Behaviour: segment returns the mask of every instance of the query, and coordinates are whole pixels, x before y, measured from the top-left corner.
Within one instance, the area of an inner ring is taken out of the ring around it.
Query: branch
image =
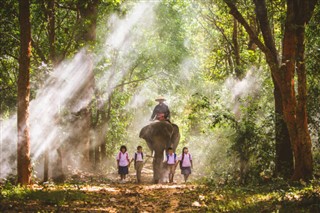
[[[77,19],[73,27],[72,26],[72,31],[69,42],[67,44],[62,52],[63,52],[62,54],[63,58],[62,56],[63,60],[66,56],[68,51],[72,44],[72,41],[73,43],[75,37],[76,31],[78,28],[79,23],[79,19]]]
[[[35,49],[37,54],[38,54],[40,58],[43,62],[48,63],[48,61],[45,57],[38,45],[34,40],[35,39],[31,39],[31,43],[34,48]]]
[[[125,85],[132,84],[130,83],[135,83],[149,79],[155,75],[153,75],[140,79],[134,80],[132,81],[124,82],[116,86],[117,87],[121,87]]]
[[[265,0],[254,0],[256,15],[257,19],[258,19],[264,42],[267,48],[270,50],[274,57],[273,58],[274,62],[279,65],[279,61],[277,56],[278,54],[276,48],[275,43],[270,26],[269,21],[266,4]]]
[[[218,25],[217,21],[213,12],[209,6],[209,10],[212,15],[211,20],[210,17],[207,17],[208,20],[211,21],[220,32],[226,41],[231,47],[234,52],[235,50],[235,49],[233,45],[225,34],[223,28],[222,28],[219,26]]]
[[[319,4],[318,0],[308,0],[310,1],[303,2],[304,6],[305,7],[307,12],[303,13],[305,23],[308,23],[312,17],[314,11],[317,4]]]
[[[207,33],[207,34],[213,38],[214,38],[214,37],[210,31],[209,33],[209,31],[201,22],[197,17],[195,17],[197,21],[201,26]]]
[[[7,55],[18,61],[19,59],[20,58],[10,53],[5,50],[4,51],[5,55]]]
[[[229,7],[230,11],[229,13],[236,19],[237,19],[240,24],[245,28],[250,37],[265,54],[270,55],[271,53],[269,49],[263,44],[254,31],[247,22],[234,4],[231,0],[223,0],[227,5]]]
[[[56,7],[59,8],[68,10],[77,11],[78,10],[77,7],[72,5],[73,4],[65,5],[57,3],[56,3]]]

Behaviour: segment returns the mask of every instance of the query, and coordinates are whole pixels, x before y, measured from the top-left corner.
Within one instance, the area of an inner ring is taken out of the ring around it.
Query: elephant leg
[[[153,175],[153,182],[156,184],[158,184],[160,179],[159,174],[160,174],[159,169],[159,167],[156,159],[154,157],[153,162],[153,172],[154,170]]]
[[[155,152],[155,155],[153,161],[153,179],[154,183],[159,183],[162,178],[163,170],[163,158],[162,154],[161,154],[157,152]]]

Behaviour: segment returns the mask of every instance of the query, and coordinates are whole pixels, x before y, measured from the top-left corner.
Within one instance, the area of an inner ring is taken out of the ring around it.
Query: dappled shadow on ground
[[[128,183],[124,184],[109,184],[72,186],[68,185],[45,188],[36,188],[27,191],[14,199],[2,199],[0,211],[11,212],[16,212],[27,211],[36,212],[41,210],[66,212],[75,211],[87,211],[92,212],[96,211],[117,212],[162,212],[166,211],[170,212],[181,211],[196,211],[199,207],[193,207],[192,202],[196,197],[195,191],[196,187],[193,185],[140,185]]]
[[[154,184],[146,183],[142,184],[128,183],[121,184],[112,181],[108,181],[104,183],[99,182],[85,183],[72,183],[60,185],[34,185],[30,188],[26,189],[20,188],[13,188],[8,192],[3,186],[0,199],[0,212],[313,212],[320,212],[320,189],[319,185],[311,187],[283,188],[276,189],[276,187],[262,186],[243,187],[237,186],[214,187],[206,185],[194,184]]]
[[[98,175],[86,172],[76,171],[69,177],[66,183],[57,185],[50,183],[46,183],[39,185],[35,184],[27,188],[16,187],[8,185],[0,184],[0,212],[246,212],[320,212],[320,186],[319,182],[303,185],[291,186],[284,182],[275,182],[263,185],[243,186],[230,185],[224,186],[216,186],[212,184],[201,184],[194,182],[184,184],[178,169],[176,172],[176,183],[170,184],[166,183],[158,184],[152,184],[152,171],[149,165],[144,168],[143,173],[143,184],[135,184],[135,176],[132,170],[126,183],[119,183],[119,178],[116,172]]]
[[[193,205],[193,202],[197,200],[197,186],[190,183],[184,185],[180,171],[176,170],[175,183],[171,184],[166,183],[158,184],[152,184],[152,174],[151,165],[146,165],[142,174],[142,184],[135,184],[135,174],[131,167],[131,172],[127,179],[126,183],[119,183],[119,177],[115,171],[111,173],[98,175],[93,173],[80,171],[74,171],[68,178],[66,183],[57,185],[51,183],[35,184],[26,189],[12,187],[13,192],[2,192],[3,196],[0,196],[0,212],[26,212],[24,211],[35,212],[43,211],[50,212],[68,212],[72,211],[81,212],[170,212],[183,211],[190,212],[197,211],[202,207],[199,205]]]

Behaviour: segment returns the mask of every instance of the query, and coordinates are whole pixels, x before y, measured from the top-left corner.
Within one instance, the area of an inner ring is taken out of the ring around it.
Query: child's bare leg
[[[185,174],[184,177],[185,182],[187,182],[188,176],[190,175]]]
[[[189,175],[185,175],[184,177],[184,181],[187,182]]]

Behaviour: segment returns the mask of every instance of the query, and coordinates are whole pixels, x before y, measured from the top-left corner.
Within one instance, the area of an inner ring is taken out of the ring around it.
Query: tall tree
[[[233,2],[228,0],[225,1],[230,9],[230,13],[243,25],[249,35],[251,43],[255,43],[261,50],[265,54],[267,62],[272,72],[278,72],[280,67],[280,63],[274,39],[267,14],[267,11],[265,3],[257,4],[256,9],[256,19],[258,20],[263,37],[264,43],[259,39],[257,35],[257,31],[246,21]],[[293,157],[290,140],[289,133],[287,127],[285,123],[284,118],[282,103],[282,96],[280,90],[280,88],[275,80],[276,79],[272,76],[274,87],[273,96],[274,94],[275,112],[275,123],[276,161],[276,174],[285,178],[291,177],[293,170]],[[255,0],[254,3],[258,3]]]
[[[87,45],[94,45],[96,40],[96,29],[98,12],[98,8],[99,0],[91,0],[87,1],[78,1],[77,7],[81,18],[80,23],[82,25],[82,29],[80,32],[80,39]],[[81,117],[84,122],[83,137],[83,142],[85,145],[84,153],[83,154],[85,159],[85,163],[91,162],[92,164],[94,161],[94,146],[90,136],[92,125],[91,118],[92,120],[92,113],[90,109],[91,101],[86,108],[82,110]],[[93,92],[95,87],[93,68],[88,70],[89,74],[89,78],[86,83],[86,87],[84,91],[88,100],[92,100],[93,96]]]
[[[19,14],[20,36],[20,52],[19,65],[18,88],[18,110],[17,117],[18,133],[17,156],[17,161],[18,183],[24,185],[30,184],[31,180],[31,165],[30,150],[30,146],[29,117],[29,108],[30,86],[30,68],[31,46],[31,35],[30,12],[30,4],[29,0],[19,0]]]
[[[233,2],[229,0],[224,0],[230,9],[230,13],[242,24],[250,36],[254,40],[257,45],[265,54],[267,62],[270,68],[275,87],[275,95],[276,106],[282,107],[283,117],[287,127],[294,156],[294,173],[291,179],[296,180],[302,179],[309,180],[312,176],[312,164],[311,141],[308,129],[306,105],[306,72],[304,62],[304,36],[305,26],[311,17],[316,4],[317,0],[306,1],[292,0],[287,0],[287,6],[286,17],[283,41],[282,63],[279,62],[279,55],[274,44],[274,40],[269,22],[266,3],[265,0],[254,0],[256,11],[256,16],[260,25],[263,37],[264,43],[257,36],[243,17]],[[295,72],[298,76],[298,97],[295,91]],[[289,149],[289,147],[285,151],[286,153]]]
[[[305,55],[305,27],[311,18],[315,7],[317,3],[317,0],[304,1],[294,0],[287,0],[287,16],[285,24],[285,31],[283,41],[282,64],[279,72],[273,73],[280,88],[283,98],[283,106],[285,119],[289,132],[294,155],[295,162],[293,178],[295,180],[303,179],[308,180],[312,178],[313,170],[313,163],[311,147],[311,139],[308,127],[306,104],[307,104],[307,89],[306,78]],[[297,73],[298,94],[296,96],[295,85],[295,73]]]
[[[272,74],[272,78],[274,87],[275,115],[275,121],[276,129],[275,127],[276,141],[276,175],[279,175],[287,179],[292,175],[293,171],[293,155],[291,145],[290,138],[287,126],[284,120],[284,114],[282,104],[282,95],[279,87],[273,75]],[[257,18],[263,37],[266,48],[270,51],[271,55],[267,57],[267,62],[269,65],[272,72],[279,72],[280,64],[279,55],[275,44],[275,40],[273,36],[271,27],[269,23],[269,19],[268,15],[267,8],[265,1],[254,0],[256,14]]]
[[[48,22],[47,27],[49,42],[49,59],[52,64],[55,65],[55,0],[49,0],[46,5],[45,10],[46,17]],[[49,147],[46,147],[46,149],[44,155],[44,175],[43,182],[48,181],[49,177]]]

